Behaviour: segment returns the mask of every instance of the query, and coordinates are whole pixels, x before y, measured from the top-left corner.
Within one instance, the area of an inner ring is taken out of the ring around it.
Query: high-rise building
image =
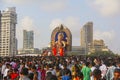
[[[84,49],[85,47],[85,51],[87,51],[84,53],[88,53],[88,46],[91,45],[92,45],[93,41],[93,22],[89,22],[87,23],[82,27],[81,32],[81,45]]]
[[[33,31],[31,31],[23,30],[23,49],[33,49],[34,47],[34,35]]]
[[[16,30],[17,16],[15,7],[10,7],[0,13],[0,56],[14,56],[16,53],[16,46],[17,48],[16,43]]]
[[[34,54],[33,55],[41,53],[40,52],[38,48],[34,48],[34,32],[32,31],[23,30],[23,48],[18,50],[18,55],[30,55]]]
[[[1,30],[1,17],[2,15],[0,10],[0,12],[0,32]],[[1,32],[0,34],[0,39],[1,37]],[[1,46],[1,45],[0,44],[0,46]]]
[[[15,42],[15,47],[16,45],[15,50],[16,52],[14,53],[18,54],[18,41],[16,37]]]

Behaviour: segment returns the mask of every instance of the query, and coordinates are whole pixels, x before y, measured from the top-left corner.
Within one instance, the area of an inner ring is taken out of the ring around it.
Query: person
[[[46,80],[58,80],[57,77],[50,72],[48,72],[46,78]]]
[[[112,80],[114,76],[114,70],[116,69],[114,60],[113,62],[111,62],[106,74],[106,80]]]
[[[41,72],[39,70],[38,72],[36,66],[32,66],[33,78],[33,80],[41,80]]]
[[[64,56],[65,48],[67,43],[65,42],[68,42],[63,40],[64,36],[65,35],[61,32],[59,33],[58,34],[58,40],[54,43],[53,41],[53,46],[52,51],[53,49],[53,55],[56,56]],[[67,41],[67,38],[66,39]]]
[[[101,80],[101,76],[102,78],[101,74],[101,70],[97,69],[95,69],[92,74],[93,75],[93,79],[91,80]]]
[[[54,69],[53,70],[53,65],[52,64],[48,64],[47,66],[48,70],[46,70],[46,73],[51,72],[53,74],[51,75],[56,75],[56,73]]]
[[[56,76],[58,79],[59,80],[60,78],[60,69],[58,65],[54,66],[54,71],[55,69]]]
[[[78,77],[79,79],[79,75],[81,71],[77,65],[78,64],[75,64],[73,70],[72,69],[72,74],[73,80],[79,80]]]
[[[117,68],[119,68],[120,70],[120,62],[118,60],[117,64]]]
[[[75,73],[73,77],[73,80],[79,80],[79,77],[77,73]]]
[[[67,72],[67,74],[70,78],[71,80],[72,78],[71,71],[67,68],[67,64],[64,63],[63,65],[63,69],[60,70],[60,75],[61,77],[65,75]]]
[[[22,68],[21,73],[20,71],[20,76],[19,80],[30,80],[28,77],[28,69],[26,68]]]
[[[18,70],[17,69],[13,69],[13,70],[10,76],[11,76],[11,80],[19,79],[17,78],[19,77]]]
[[[79,75],[79,80],[83,80],[83,76],[84,77],[82,72],[80,72]]]
[[[102,78],[104,79],[107,71],[107,68],[103,61],[102,60],[101,65],[99,68],[101,71]]]
[[[114,76],[113,80],[120,80],[120,69],[116,68],[114,72]]]
[[[10,64],[8,62],[6,65],[6,68],[3,75],[3,79],[5,77],[7,77],[8,73],[8,72],[10,69]]]
[[[62,76],[62,80],[70,80],[69,72],[67,71],[66,70],[65,75]]]
[[[89,68],[90,64],[90,62],[86,62],[84,67],[82,68],[81,72],[83,73],[84,79],[82,80],[90,80],[91,73],[91,69]]]
[[[1,73],[1,74],[2,79],[6,68],[5,60],[2,61]]]
[[[91,72],[94,73],[92,72],[96,69],[95,64],[93,61],[91,64]],[[93,80],[93,74],[91,77],[91,80]]]
[[[42,65],[41,68],[41,80],[45,80],[46,70],[44,69],[44,65]]]

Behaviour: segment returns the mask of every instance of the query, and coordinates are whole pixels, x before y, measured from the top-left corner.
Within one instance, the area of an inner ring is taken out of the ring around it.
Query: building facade
[[[85,52],[87,55],[88,51],[88,46],[91,45],[92,45],[93,41],[93,22],[89,22],[85,24],[82,28],[80,33],[81,35],[81,47],[85,48]]]
[[[95,40],[94,39],[93,44],[92,46],[89,46],[89,51],[90,53],[99,52],[105,51],[109,52],[110,51],[106,45],[105,44],[103,40]]]
[[[0,14],[0,56],[14,56],[15,55],[17,51],[15,50],[17,50],[16,47],[17,49],[16,42],[16,31],[17,17],[16,11],[15,7],[11,7],[7,8],[4,12],[3,10]]]
[[[33,49],[34,47],[34,35],[33,31],[31,31],[23,30],[23,49]]]
[[[0,10],[0,12],[0,32],[1,30],[1,17],[2,15]],[[1,31],[0,33],[0,41],[1,39]]]

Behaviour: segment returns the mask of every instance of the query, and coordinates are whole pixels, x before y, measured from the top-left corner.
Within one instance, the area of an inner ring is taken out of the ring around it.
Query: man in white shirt
[[[3,79],[5,76],[6,78],[10,67],[10,64],[6,64],[6,68],[3,74]]]
[[[2,65],[1,72],[3,78],[3,75],[5,71],[6,66],[4,61],[3,60]]]

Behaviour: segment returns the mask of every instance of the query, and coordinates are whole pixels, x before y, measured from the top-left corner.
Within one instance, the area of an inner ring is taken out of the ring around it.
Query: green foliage
[[[111,51],[107,52],[109,51],[100,51],[86,55],[89,57],[100,57],[98,56],[111,57],[120,56],[120,55],[116,54],[115,54]],[[67,52],[67,54],[66,52],[67,56],[85,56],[85,53],[75,52]]]
[[[117,56],[117,55],[110,51],[109,52],[107,51],[101,51],[93,53],[92,53],[87,56],[101,56],[112,57]]]
[[[66,52],[67,56],[70,56],[75,55],[73,56],[80,55],[85,55],[80,53],[80,52],[68,52],[67,54]]]

